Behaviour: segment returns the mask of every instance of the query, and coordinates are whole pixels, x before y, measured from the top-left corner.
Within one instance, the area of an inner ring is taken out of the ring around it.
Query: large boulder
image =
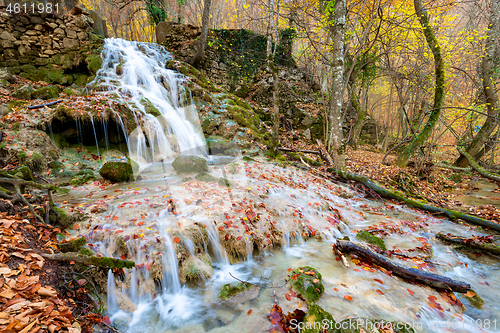
[[[31,99],[32,93],[33,93],[33,89],[30,85],[26,84],[16,89],[11,95],[13,97],[19,99]]]
[[[8,70],[7,68],[0,68],[0,80],[2,80],[6,81],[10,83],[14,83],[16,79],[15,78]]]
[[[127,161],[119,160],[110,160],[103,165],[99,171],[99,174],[105,179],[110,180],[114,182],[120,182],[132,180],[134,179],[133,174],[132,166]]]
[[[195,156],[191,156],[181,155],[176,158],[172,163],[172,167],[179,173],[189,173],[193,172],[199,173],[204,171],[208,171],[207,161],[201,157]]]

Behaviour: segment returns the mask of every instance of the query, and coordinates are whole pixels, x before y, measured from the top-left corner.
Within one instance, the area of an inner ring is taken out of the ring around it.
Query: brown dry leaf
[[[14,252],[10,255],[15,256],[19,258],[24,259],[25,259],[25,257],[22,253],[18,252]]]
[[[0,319],[4,319],[9,317],[9,314],[5,312],[0,312]]]
[[[38,289],[37,293],[41,296],[53,297],[57,297],[57,291],[53,288],[50,286],[45,286],[47,287],[42,287],[39,289]]]
[[[0,273],[1,275],[5,275],[10,274],[12,270],[8,267],[6,266],[4,267],[0,267]]]
[[[10,299],[14,296],[16,295],[10,288],[6,289],[1,292],[0,293],[0,297],[4,297],[5,298]]]
[[[38,321],[39,320],[33,320],[32,323],[31,323],[27,326],[21,331],[18,333],[28,333],[31,329]]]

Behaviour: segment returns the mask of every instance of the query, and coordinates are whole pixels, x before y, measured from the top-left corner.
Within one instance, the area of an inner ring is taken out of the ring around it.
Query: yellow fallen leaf
[[[473,291],[468,291],[468,292],[464,294],[464,295],[468,297],[472,297],[476,296],[476,293],[472,292]]]

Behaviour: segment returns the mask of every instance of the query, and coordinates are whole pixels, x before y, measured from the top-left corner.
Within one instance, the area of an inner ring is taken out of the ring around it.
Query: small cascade
[[[99,158],[99,161],[101,161],[100,159],[100,155],[98,143],[96,131],[92,115],[89,113],[94,134],[96,145],[97,150],[97,154]]]
[[[101,120],[101,121],[105,137],[105,143],[107,155],[109,156],[109,143],[108,134],[107,125],[103,117]]]
[[[168,235],[165,238],[165,253],[163,256],[163,269],[162,288],[164,292],[171,294],[178,294],[181,290],[181,286],[179,278],[177,257],[170,238]]]
[[[114,276],[111,269],[108,271],[107,292],[107,309],[108,313],[116,313],[119,309],[116,292],[116,288],[115,283]]]
[[[216,264],[223,265],[229,265],[229,261],[224,247],[222,245],[220,241],[219,235],[212,224],[208,223],[207,222],[207,227],[206,229],[208,234],[211,250],[212,250],[215,261]]]
[[[128,145],[130,157],[137,162],[142,170],[152,163],[170,161],[179,154],[206,155],[206,145],[196,109],[193,107],[189,92],[185,86],[186,80],[183,75],[169,69],[165,68],[167,61],[171,60],[171,55],[162,47],[156,44],[134,42],[121,39],[112,38],[106,40],[102,53],[103,63],[92,84],[94,89],[117,97],[132,110],[137,125],[136,129],[130,133]]]

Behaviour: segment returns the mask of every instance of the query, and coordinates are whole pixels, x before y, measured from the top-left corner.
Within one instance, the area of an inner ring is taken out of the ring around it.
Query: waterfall
[[[118,311],[119,309],[116,292],[116,288],[113,274],[111,270],[111,268],[108,272],[107,291],[107,309],[108,313],[114,313]]]
[[[94,123],[93,118],[91,114],[89,114],[90,116],[91,121],[94,135],[96,144],[97,152],[98,157],[99,155],[99,162],[100,160],[100,156],[98,142],[97,136]]]
[[[206,155],[206,145],[196,109],[192,105],[189,92],[186,87],[187,79],[181,74],[169,69],[165,68],[167,61],[172,59],[171,55],[162,47],[156,44],[142,43],[113,38],[106,39],[102,53],[103,61],[102,67],[97,73],[96,78],[91,84],[95,90],[117,97],[130,108],[135,118],[137,127],[129,134],[128,143],[130,158],[139,164],[139,172],[154,162],[170,161],[179,154]]]

